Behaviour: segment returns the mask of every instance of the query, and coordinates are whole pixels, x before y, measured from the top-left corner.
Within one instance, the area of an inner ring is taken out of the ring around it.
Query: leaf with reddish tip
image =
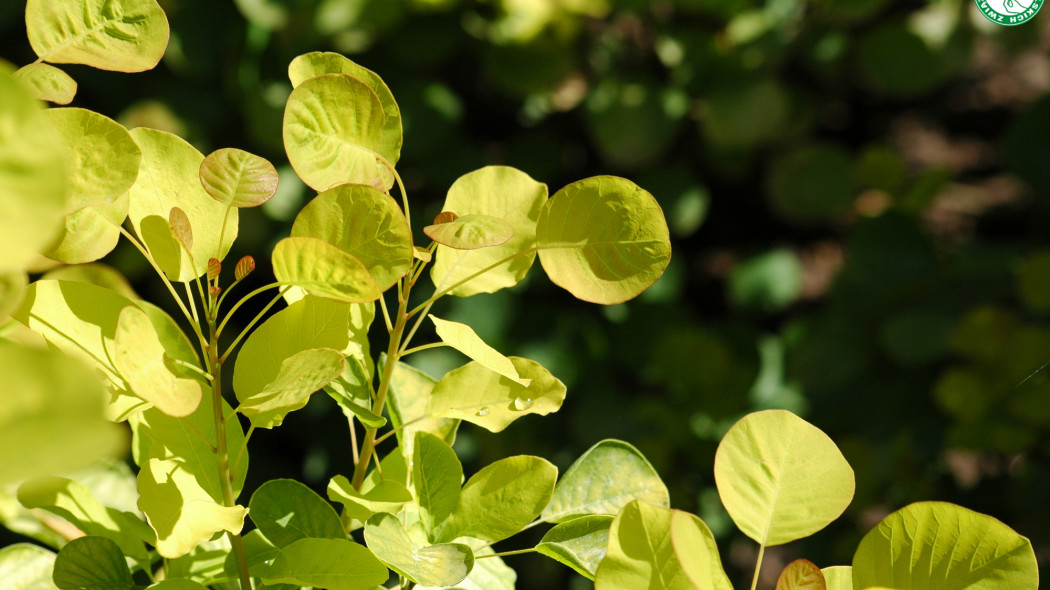
[[[268,201],[275,194],[278,184],[278,172],[268,160],[245,151],[233,148],[224,148],[211,153],[202,162],[199,173],[201,183],[207,193],[217,201],[240,208],[256,207]]]
[[[822,572],[814,563],[805,559],[797,559],[786,566],[778,578],[775,590],[827,590],[826,582]]]
[[[514,236],[514,229],[506,220],[497,217],[485,215],[466,215],[452,220],[425,227],[423,231],[426,235],[439,244],[458,250],[470,250],[501,245],[509,241]]]
[[[216,258],[210,258],[208,262],[207,276],[209,280],[214,280],[218,278],[220,274],[221,270],[221,262]]]
[[[252,256],[248,255],[239,260],[235,267],[235,280],[241,280],[249,274],[255,269],[255,262]]]
[[[182,209],[174,206],[169,213],[169,223],[171,227],[172,233],[175,237],[187,250],[192,251],[193,243],[193,237],[192,228],[188,217]]]
[[[449,211],[441,211],[435,218],[432,225],[437,225],[451,222],[456,221],[459,217],[456,213]]]

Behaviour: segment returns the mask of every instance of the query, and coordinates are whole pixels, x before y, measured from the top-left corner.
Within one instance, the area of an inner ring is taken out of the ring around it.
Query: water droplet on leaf
[[[487,407],[481,407],[476,413],[477,416],[482,417],[487,416],[491,410]]]
[[[513,400],[513,406],[516,410],[520,411],[524,411],[530,409],[533,405],[533,401],[531,397],[518,397]]]

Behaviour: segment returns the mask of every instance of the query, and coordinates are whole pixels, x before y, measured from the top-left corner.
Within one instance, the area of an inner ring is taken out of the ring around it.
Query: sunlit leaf
[[[672,510],[653,506],[640,501],[633,501],[624,507],[614,520],[609,531],[609,543],[606,556],[600,563],[595,576],[595,590],[695,590],[694,586],[683,571],[673,548],[670,533]]]
[[[298,286],[315,295],[353,303],[363,303],[377,300],[383,293],[363,263],[353,256],[320,239],[303,237],[290,237],[279,241],[272,252],[273,273],[280,283]]]
[[[378,75],[339,54],[330,52],[311,52],[297,57],[289,64],[289,77],[293,87],[298,87],[303,81],[325,74],[348,74],[366,84],[378,97],[386,117],[379,143],[380,147],[379,152],[383,154],[394,154],[393,158],[386,158],[393,164],[397,162],[402,144],[402,124],[399,108],[390,90]]]
[[[302,180],[317,191],[324,191],[338,184],[351,183],[370,185],[386,188],[393,184],[393,176],[378,157],[384,158],[393,166],[400,153],[384,140],[387,116],[379,96],[364,82],[347,74],[324,74],[304,81],[294,89],[287,101],[283,124],[284,145],[291,165]]]
[[[168,221],[173,235],[186,249],[192,251],[193,241],[193,234],[192,227],[189,220],[184,211],[177,207],[173,207],[169,213]]]
[[[393,371],[388,392],[387,408],[393,426],[398,429],[396,433],[399,449],[408,461],[412,458],[416,432],[425,432],[435,435],[450,446],[454,441],[460,421],[455,419],[428,417],[427,407],[430,396],[436,381],[425,373],[402,362],[398,362]]]
[[[266,482],[255,491],[249,505],[249,513],[252,520],[263,534],[278,548],[282,548],[302,538],[323,538],[340,539],[346,537],[338,515],[330,504],[302,483],[288,479],[278,479]]]
[[[732,585],[723,568],[716,541],[713,534],[704,522],[694,515],[675,509],[670,518],[670,534],[672,544],[679,566],[689,580],[698,588],[708,588],[714,590],[732,590]]]
[[[255,269],[255,259],[249,255],[241,258],[235,266],[235,279],[239,281],[243,279]]]
[[[813,563],[804,559],[797,559],[788,564],[780,574],[778,578],[775,590],[826,590],[827,586],[822,571]]]
[[[440,319],[431,314],[430,318],[435,325],[436,333],[441,340],[483,366],[505,377],[526,388],[531,384],[531,380],[520,377],[511,360],[489,346],[468,325]]]
[[[853,581],[855,589],[876,586],[922,590],[960,590],[969,589],[992,590],[1035,590],[1038,586],[1038,564],[1030,541],[996,519],[952,504],[941,502],[919,502],[907,506],[887,516],[861,540],[853,559]]]
[[[0,549],[0,579],[4,580],[5,586],[11,590],[54,590],[58,587],[53,584],[52,575],[56,554],[40,546],[28,543],[16,543]]]
[[[424,233],[434,241],[442,245],[459,250],[471,250],[501,245],[510,240],[514,232],[513,227],[504,219],[487,215],[475,215],[462,216],[455,220],[435,225],[428,226],[423,229]]]
[[[55,351],[24,348],[9,342],[0,341],[0,372],[4,377],[4,388],[10,394],[0,396],[0,484],[16,481],[39,475],[81,468],[100,458],[119,454],[125,447],[124,438],[120,428],[104,419],[103,412],[105,396],[101,379],[91,369]]]
[[[321,389],[337,377],[343,371],[345,364],[343,355],[338,351],[327,348],[318,348],[300,351],[284,359],[275,378],[260,391],[249,396],[240,396],[242,413],[250,419],[257,427],[270,428],[281,424],[286,414],[305,406],[311,394]]]
[[[138,72],[151,69],[159,62],[167,47],[169,28],[166,16],[155,0],[86,0],[77,3],[55,2],[48,0],[28,0],[26,7],[26,32],[33,50],[44,61],[55,63],[78,63],[101,69],[124,72]]]
[[[629,502],[636,499],[661,507],[670,507],[669,496],[667,488],[653,467],[637,449],[628,443],[616,440],[604,440],[591,447],[572,464],[558,482],[550,502],[541,515],[548,522],[562,522],[582,515],[593,514],[615,515]]]
[[[35,62],[22,67],[15,72],[15,77],[25,84],[35,98],[61,105],[69,104],[73,99],[77,90],[77,82],[63,71],[58,68],[42,62]]]
[[[419,546],[414,544],[396,516],[386,513],[380,513],[369,519],[365,528],[364,537],[369,549],[391,569],[417,583],[426,586],[451,586],[463,580],[474,566],[474,555],[470,547],[456,543],[447,543]]]
[[[557,468],[543,458],[521,455],[499,460],[486,466],[468,480],[459,494],[459,502],[452,514],[439,525],[433,535],[433,540],[437,542],[450,541],[459,537],[470,537],[487,541],[499,541],[516,533],[535,519],[549,502],[557,477]]]
[[[419,517],[429,535],[431,542],[438,541],[438,530],[453,513],[460,501],[460,487],[463,475],[461,463],[449,444],[437,437],[426,432],[416,432],[412,462],[412,480],[419,506]],[[443,540],[453,540],[453,536]]]
[[[112,541],[103,537],[93,536],[76,538],[63,547],[55,559],[53,578],[55,586],[64,590],[131,590],[135,588],[129,568],[119,547]]]
[[[514,254],[526,251],[536,246],[536,225],[542,208],[547,199],[547,187],[519,170],[501,166],[489,166],[462,176],[450,187],[443,208],[461,216],[484,215],[501,219],[511,226],[514,235],[502,245],[474,250],[457,250],[439,245],[431,272],[432,281],[438,290],[450,288],[464,280],[471,279],[451,291],[452,295],[463,296],[493,292],[518,284],[526,275],[535,258],[535,252],[523,254],[479,276],[471,278],[475,274]]]
[[[130,199],[126,192],[110,203],[91,207],[85,207],[66,215],[57,235],[50,248],[42,253],[49,258],[70,264],[79,264],[96,261],[113,251],[120,239],[120,228],[128,214]]]
[[[343,184],[321,193],[307,204],[297,216],[291,230],[291,236],[320,239],[351,255],[364,265],[381,292],[387,290],[411,269],[413,261],[413,245],[411,231],[401,210],[390,196],[374,188],[362,185]]]
[[[506,565],[501,557],[490,557],[495,553],[492,548],[481,542],[471,542],[476,560],[475,564],[467,578],[451,587],[443,587],[439,590],[515,590],[517,577],[515,570]],[[426,586],[416,586],[416,590],[438,590],[438,587]]]
[[[202,399],[202,388],[198,381],[188,378],[181,378],[172,372],[168,365],[164,348],[147,314],[135,306],[128,306],[121,311],[114,338],[114,362],[120,374],[126,381],[132,391],[165,413],[177,417],[187,416],[196,410]]]
[[[34,99],[12,75],[9,66],[0,62],[0,135],[0,253],[0,271],[22,270],[52,239],[61,222],[67,196],[68,168],[64,157],[61,138],[41,109],[41,103]]]
[[[853,590],[852,571],[852,566],[832,566],[821,569],[821,572],[824,577],[826,585],[826,590]]]
[[[390,479],[384,479],[365,491],[356,491],[345,476],[337,475],[330,480],[327,490],[329,499],[343,504],[346,514],[351,518],[364,522],[377,513],[385,512],[393,514],[399,512],[404,505],[413,499],[411,491],[401,483]]]
[[[142,151],[142,163],[138,178],[130,190],[131,201],[128,216],[135,230],[145,239],[143,224],[147,218],[158,217],[162,228],[155,228],[153,232],[167,240],[155,244],[146,239],[146,245],[152,253],[155,248],[173,248],[177,258],[157,260],[162,269],[170,279],[185,282],[200,276],[206,272],[209,258],[215,257],[221,260],[227,253],[238,232],[238,215],[236,209],[231,209],[213,199],[201,186],[198,172],[205,157],[187,142],[172,134],[147,128],[135,128],[129,132]],[[192,249],[193,263],[172,238],[167,221],[172,207],[178,207],[185,212],[194,231],[195,237]]]
[[[589,515],[566,521],[554,527],[547,532],[536,547],[537,552],[547,556],[573,569],[588,579],[593,580],[599,563],[605,555],[608,543],[609,529],[614,517],[610,515]]]
[[[276,582],[319,587],[331,590],[369,590],[387,580],[389,571],[367,548],[345,539],[327,539],[303,538],[282,549],[275,558],[264,581],[268,585]]]
[[[653,284],[663,273],[669,262],[671,253],[668,228],[659,204],[649,193],[625,179],[608,176],[598,176],[576,182],[558,191],[543,208],[536,229],[536,238],[541,264],[552,281],[582,300],[603,304],[621,303],[633,298]]]
[[[167,558],[175,558],[185,554],[220,531],[237,533],[241,531],[246,510],[240,506],[226,507],[216,502],[200,484],[184,463],[170,460],[151,459],[142,465],[138,477],[138,485],[141,496],[138,504],[157,535],[156,552]]]
[[[62,137],[70,168],[70,198],[67,204],[67,212],[74,212],[84,207],[104,205],[111,202],[124,193],[136,182],[143,153],[125,128],[111,119],[89,110],[78,108],[53,108],[45,111],[45,115]]]
[[[494,372],[476,361],[449,372],[435,385],[427,407],[427,413],[435,416],[461,419],[483,427],[492,432],[500,432],[516,419],[529,414],[547,415],[560,409],[566,393],[565,385],[535,361],[518,357],[509,357],[521,379],[532,381],[527,387]]]
[[[211,153],[202,162],[199,172],[200,182],[207,193],[217,201],[225,205],[240,208],[256,207],[268,201],[276,192],[279,178],[276,169],[268,160],[245,151],[233,148],[224,148]]]
[[[767,410],[746,415],[727,432],[716,452],[714,475],[719,494],[727,511],[740,530],[764,547],[778,545],[808,536],[820,530],[841,515],[852,499],[855,487],[853,471],[833,441],[819,429],[785,410]]]

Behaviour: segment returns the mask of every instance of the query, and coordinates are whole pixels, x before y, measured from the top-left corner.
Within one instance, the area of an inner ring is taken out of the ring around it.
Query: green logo
[[[975,4],[983,15],[994,23],[1006,26],[1015,26],[1031,20],[1038,12],[1042,6],[1044,0],[974,0]]]

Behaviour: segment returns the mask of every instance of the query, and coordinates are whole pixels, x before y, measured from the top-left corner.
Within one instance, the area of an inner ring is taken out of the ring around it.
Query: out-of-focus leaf
[[[801,148],[788,152],[774,161],[768,177],[767,188],[772,207],[776,212],[787,220],[802,223],[811,223],[825,221],[847,212],[855,197],[851,161],[845,151],[834,145],[816,145]]]
[[[743,262],[734,269],[730,278],[729,289],[730,300],[737,306],[745,308],[756,308],[763,311],[772,312],[783,308],[795,301],[802,294],[803,284],[803,266],[797,255],[786,249],[777,249],[765,253]]]
[[[27,543],[16,543],[0,549],[0,577],[11,590],[57,590],[52,578],[56,553],[39,546]]]

